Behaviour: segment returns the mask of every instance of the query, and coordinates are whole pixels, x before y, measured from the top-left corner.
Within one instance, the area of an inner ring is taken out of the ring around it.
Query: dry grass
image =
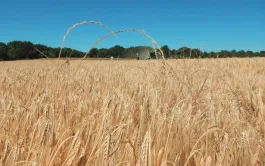
[[[193,166],[236,165],[245,166],[265,164],[264,135],[265,130],[264,117],[265,90],[264,86],[265,78],[265,59],[250,59],[173,60],[163,61],[86,61],[80,66],[78,60],[72,61],[67,65],[63,65],[59,68],[48,60],[38,60],[0,63],[0,165],[39,165],[43,166],[92,165],[172,165],[180,166],[187,165]]]

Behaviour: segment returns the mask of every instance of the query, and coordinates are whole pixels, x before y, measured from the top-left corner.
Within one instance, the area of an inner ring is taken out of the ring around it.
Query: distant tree
[[[61,57],[70,57],[72,53],[72,49],[70,48],[63,48],[61,53]],[[58,55],[59,55],[59,54],[58,53]]]
[[[176,49],[172,49],[170,52],[170,56],[172,57],[176,57],[177,51]]]
[[[231,53],[236,54],[238,52],[236,50],[232,50]]]
[[[41,58],[41,56],[36,50],[36,48],[35,50],[32,46],[31,49],[28,50],[27,54],[27,58],[32,59],[36,59]]]
[[[8,48],[8,57],[10,60],[27,59],[35,59],[40,58],[40,56],[38,52],[36,51],[34,46],[31,42],[27,41],[12,41],[7,44]]]
[[[161,47],[162,52],[163,51],[165,59],[166,58],[168,58],[170,53],[170,50],[168,46],[166,45],[165,45]]]
[[[50,58],[54,58],[58,57],[61,48],[55,48],[49,47],[45,45],[39,44],[34,44],[28,41],[13,41],[6,44],[0,41],[0,60],[7,60],[30,59],[35,59],[48,56]],[[265,57],[265,51],[263,50],[258,52],[239,50],[241,51],[232,50],[230,51],[226,50],[222,50],[219,52],[208,52],[204,51],[203,53],[200,49],[196,49],[186,47],[182,47],[178,49],[174,49],[170,50],[170,48],[166,45],[161,47],[165,58],[208,58],[208,57],[212,58],[221,57],[219,58],[234,57]],[[125,48],[119,45],[115,45],[115,46],[108,49],[104,48],[99,49],[93,48],[90,52],[88,56],[91,57],[104,58],[108,58],[112,56],[116,58],[118,57],[123,58],[130,58],[135,57],[137,53],[144,49],[148,50],[152,59],[155,59],[157,54],[157,56],[161,58],[160,50],[156,49],[156,54],[154,49],[150,47],[146,46],[140,46]],[[61,57],[83,57],[85,53],[80,51],[69,48],[63,48],[62,50]],[[47,56],[44,56],[36,50],[37,49]]]
[[[11,60],[15,60],[19,59],[21,55],[20,55],[19,51],[21,47],[20,48],[21,42],[17,41],[13,41],[11,43],[10,41],[7,45],[8,47],[8,58]]]
[[[253,57],[254,55],[253,51],[247,51],[246,54],[247,57]]]
[[[210,59],[211,58],[215,57],[215,52],[211,51],[209,54]]]
[[[194,48],[194,49],[186,47],[182,47],[180,48],[176,51],[177,53],[177,57],[182,58],[197,58],[204,57],[203,53],[200,49]]]
[[[110,48],[108,52],[109,52],[109,55],[115,57],[115,58],[118,57],[122,56],[125,50],[125,48],[119,45],[115,45],[115,46]]]
[[[194,48],[196,49],[190,49],[190,58],[201,58],[203,55],[202,51],[200,49]]]
[[[82,52],[77,50],[72,50],[71,58],[72,57],[82,57],[86,54]]]
[[[40,44],[36,44],[34,45],[35,49],[36,49],[41,52],[40,54],[39,56],[41,57],[45,57],[46,56],[51,57],[49,56],[48,55],[48,50],[50,49],[52,48],[50,48],[45,45]],[[44,55],[41,54],[42,52]]]
[[[177,56],[180,58],[185,58],[190,56],[191,49],[187,47],[182,47],[178,49],[177,52]]]
[[[261,57],[261,54],[258,52],[254,52],[253,55],[253,57]]]
[[[237,57],[246,57],[246,52],[243,50],[239,50],[241,51],[238,51],[237,55],[239,56]]]
[[[223,58],[230,57],[230,53],[231,54],[229,51],[225,50],[221,50],[221,52],[219,52],[219,58]]]
[[[151,52],[150,51],[150,55],[151,59],[156,59],[155,51]]]
[[[8,49],[7,45],[4,43],[0,42],[0,61],[3,60],[8,60],[8,54],[7,56]]]
[[[259,53],[261,57],[265,57],[265,51],[260,51],[260,53]]]
[[[210,53],[209,53],[206,51],[205,50],[202,54],[202,58],[209,58],[210,57]]]
[[[98,58],[98,56],[99,50],[96,48],[92,48],[89,53],[90,54],[88,54],[90,58]]]
[[[108,49],[104,48],[102,48],[98,50],[99,59],[100,58],[106,58],[108,55]]]
[[[237,51],[236,50],[232,50],[231,52],[231,56],[234,57],[238,56],[237,55]]]
[[[35,47],[36,48],[40,51],[42,52],[46,50],[51,49],[45,45],[40,44],[36,44],[34,45]]]

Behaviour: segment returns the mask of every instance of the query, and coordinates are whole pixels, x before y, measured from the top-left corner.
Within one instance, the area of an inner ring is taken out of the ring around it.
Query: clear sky
[[[171,48],[178,48],[184,46],[200,48],[207,51],[211,50],[218,51],[222,49],[251,50],[256,51],[265,50],[265,0],[163,0],[142,0],[95,0],[91,1],[87,0],[3,0],[0,4],[0,42],[7,42],[14,40],[25,40],[43,44],[54,47],[59,47],[65,33],[69,27],[78,22],[94,20],[99,21],[106,24],[114,30],[128,29],[132,28],[143,29],[158,42],[160,46],[167,44]],[[86,25],[72,30],[66,41],[65,46],[80,50],[85,51],[99,38],[109,33],[108,29],[94,25]],[[108,48],[117,45],[121,45],[125,47],[140,45],[151,45],[148,39],[136,33],[125,33],[119,35],[118,39],[113,36],[101,42],[97,47],[100,48],[104,47]]]

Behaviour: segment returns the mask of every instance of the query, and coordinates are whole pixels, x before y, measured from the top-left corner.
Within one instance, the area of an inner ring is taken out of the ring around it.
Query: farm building
[[[122,57],[124,58],[137,59],[142,60],[151,59],[151,54],[149,53],[151,53],[153,49],[149,47],[141,46],[139,47],[131,47],[125,50]]]

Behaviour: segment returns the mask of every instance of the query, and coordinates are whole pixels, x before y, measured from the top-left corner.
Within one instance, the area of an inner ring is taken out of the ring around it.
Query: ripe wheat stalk
[[[153,61],[137,61],[131,60],[119,62],[115,61],[84,61],[81,67],[77,61],[71,61],[71,64],[60,68],[55,68],[53,62],[42,60],[8,62],[0,63],[0,165],[74,165],[170,165],[240,165],[244,166],[255,165],[262,165],[264,161],[264,133],[265,129],[264,112],[265,95],[264,82],[265,75],[264,68],[265,60],[261,58],[249,59],[241,59],[231,58],[214,60],[213,59]]]

